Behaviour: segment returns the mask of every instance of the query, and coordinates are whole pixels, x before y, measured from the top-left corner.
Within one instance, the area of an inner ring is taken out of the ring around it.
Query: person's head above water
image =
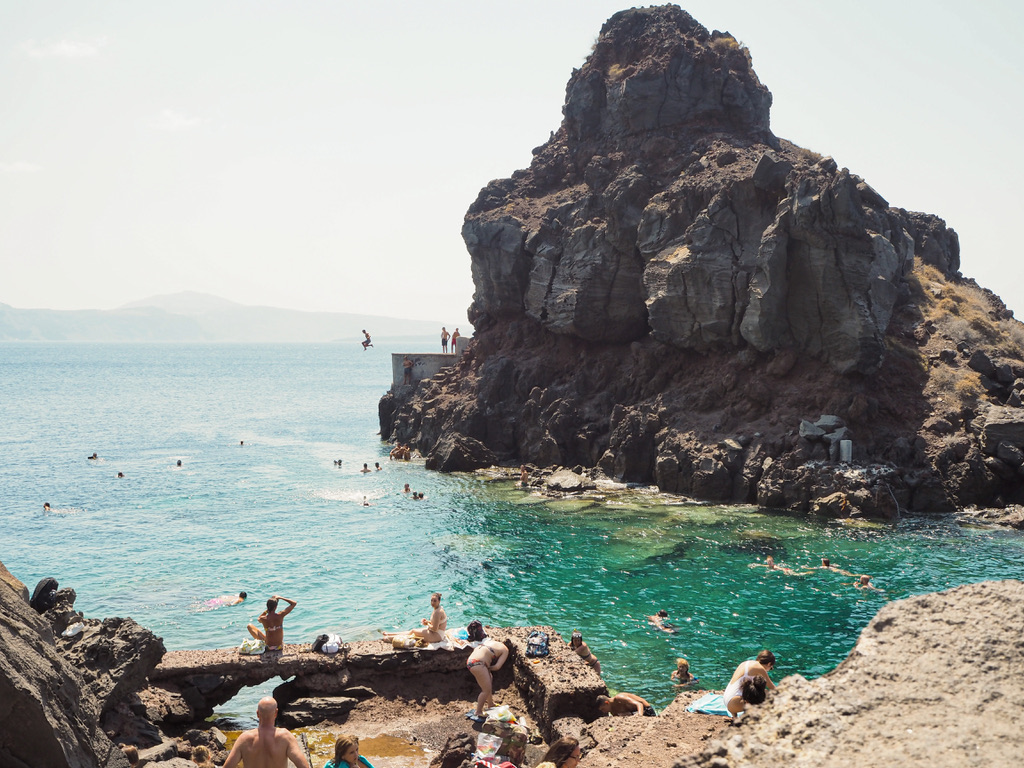
[[[823,567],[827,568],[830,567],[830,562],[828,558],[822,558],[821,562]]]
[[[668,617],[668,611],[664,609],[660,609],[657,613],[656,615],[663,618]]]
[[[244,590],[239,592],[239,597],[241,600],[245,600],[247,598],[247,594]]]

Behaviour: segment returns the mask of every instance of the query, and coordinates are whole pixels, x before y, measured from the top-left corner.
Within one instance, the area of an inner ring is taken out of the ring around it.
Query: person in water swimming
[[[660,609],[656,614],[646,617],[648,622],[655,628],[668,633],[675,633],[676,629],[672,624],[665,621],[669,615],[666,609]]]
[[[246,591],[241,591],[236,595],[225,595],[205,601],[209,609],[236,605],[244,602],[247,597]]]
[[[430,619],[422,618],[421,623],[422,627],[406,631],[394,633],[383,632],[383,638],[388,639],[398,635],[410,635],[424,640],[428,643],[435,643],[444,641],[447,628],[447,615],[441,607],[442,593],[436,592],[431,595],[430,602],[432,613]]]
[[[773,653],[767,650],[762,650],[755,659],[743,662],[736,669],[723,695],[728,711],[734,716],[745,709],[747,703],[762,703],[758,701],[752,701],[744,696],[743,685],[754,678],[764,680],[763,685],[757,684],[754,688],[761,688],[761,702],[764,697],[764,689],[776,689],[775,684],[770,680],[769,673],[775,667],[776,659]],[[756,690],[751,690],[746,690],[756,698]]]
[[[276,595],[267,600],[267,609],[257,619],[264,627],[262,631],[252,623],[247,626],[249,633],[258,640],[265,641],[267,651],[281,650],[283,646],[283,620],[295,607],[297,602],[293,600]],[[281,599],[290,605],[278,614],[277,608]]]
[[[583,640],[581,632],[574,630],[571,635],[569,644],[571,649],[587,663],[600,676],[601,670],[600,663],[596,656],[592,653],[588,646]]]
[[[866,589],[876,591],[885,591],[870,584],[871,576],[867,575],[859,575],[858,581],[854,582],[855,587],[859,589]]]
[[[688,660],[684,658],[677,658],[677,667],[671,674],[670,679],[676,682],[677,686],[684,686],[700,681],[690,673]]]

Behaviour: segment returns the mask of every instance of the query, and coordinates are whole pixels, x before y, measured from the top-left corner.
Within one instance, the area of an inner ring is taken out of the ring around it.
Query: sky
[[[589,0],[327,2],[308,0],[66,0],[0,0],[0,302],[19,308],[110,309],[157,294],[197,291],[252,305],[462,322],[473,293],[469,256],[459,234],[466,210],[486,182],[530,165],[531,153],[560,124],[566,81],[588,56],[604,21],[629,3]],[[852,4],[814,0],[699,0],[681,5],[706,27],[730,32],[750,50],[758,78],[773,93],[771,128],[776,135],[832,158],[866,180],[894,206],[938,215],[960,234],[962,272],[998,294],[1024,317],[1024,266],[1016,226],[1022,214],[1024,157],[1018,142],[1024,119],[1024,3],[987,0],[864,0]]]

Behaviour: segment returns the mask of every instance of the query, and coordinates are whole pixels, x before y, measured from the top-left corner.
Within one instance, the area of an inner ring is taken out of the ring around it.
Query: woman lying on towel
[[[423,639],[426,643],[435,643],[444,641],[447,628],[447,617],[445,612],[440,606],[442,593],[433,593],[430,600],[433,611],[430,619],[421,619],[422,628],[418,628],[396,633],[383,633],[384,639],[389,640],[398,635],[410,635],[414,637]]]
[[[755,659],[741,663],[734,672],[731,680],[724,693],[723,698],[730,713],[734,716],[745,710],[747,704],[758,704],[764,701],[766,694],[766,689],[776,688],[767,674],[775,667],[775,658],[773,653],[767,650],[762,650]]]

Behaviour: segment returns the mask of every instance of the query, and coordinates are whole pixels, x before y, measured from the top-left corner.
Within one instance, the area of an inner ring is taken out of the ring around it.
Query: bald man
[[[259,724],[257,728],[243,733],[237,738],[225,763],[223,768],[235,768],[240,760],[244,762],[245,768],[287,768],[289,759],[298,768],[310,768],[297,738],[286,729],[274,727],[278,709],[276,700],[272,697],[265,697],[258,702],[257,713]]]

